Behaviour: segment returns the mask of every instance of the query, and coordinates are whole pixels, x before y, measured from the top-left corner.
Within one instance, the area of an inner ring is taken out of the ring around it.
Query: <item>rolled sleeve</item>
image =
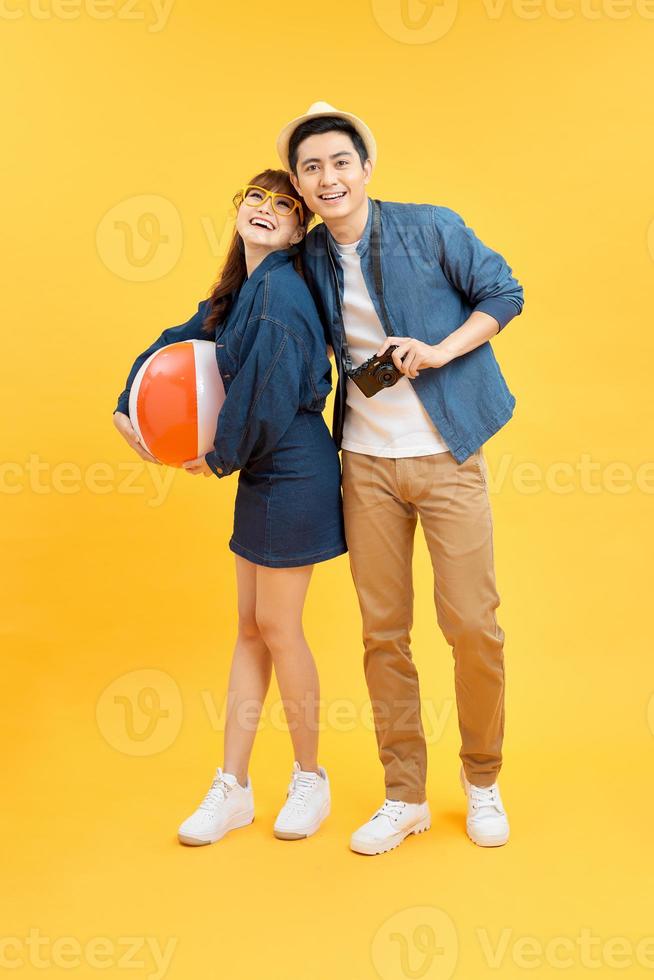
[[[513,275],[512,270],[501,254],[484,244],[457,213],[447,208],[436,207],[431,211],[438,258],[444,273],[453,286],[465,296],[475,311],[485,312],[497,320],[500,331],[513,318],[521,313],[524,302],[523,288]]]

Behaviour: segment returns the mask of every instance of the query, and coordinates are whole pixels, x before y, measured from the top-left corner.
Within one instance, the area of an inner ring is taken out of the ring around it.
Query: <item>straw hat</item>
[[[288,156],[289,145],[292,134],[300,124],[310,119],[324,116],[343,119],[350,123],[363,139],[369,158],[374,166],[376,159],[376,142],[371,132],[362,120],[353,114],[338,110],[328,103],[323,101],[319,101],[312,104],[305,114],[294,119],[284,126],[279,135],[276,144],[279,156],[285,168],[289,171],[291,170]]]

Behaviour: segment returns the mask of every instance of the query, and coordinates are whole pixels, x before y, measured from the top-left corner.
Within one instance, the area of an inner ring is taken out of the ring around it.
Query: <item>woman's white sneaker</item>
[[[319,766],[319,773],[302,771],[298,762],[295,760],[287,794],[287,798],[276,819],[273,830],[275,837],[285,840],[295,840],[305,838],[315,833],[320,825],[330,812],[330,787],[325,769]]]
[[[364,854],[371,855],[383,853],[397,847],[409,834],[418,834],[430,829],[431,823],[428,801],[419,804],[387,799],[367,823],[358,828],[351,837],[350,846],[353,851]]]
[[[178,832],[178,838],[181,843],[193,845],[204,845],[218,841],[231,830],[249,825],[254,819],[254,804],[252,787],[249,774],[246,787],[241,786],[234,775],[224,772],[218,766],[212,786],[197,810],[180,825]]]
[[[477,787],[468,781],[463,766],[460,768],[460,780],[468,801],[468,809],[466,823],[467,834],[473,842],[481,846],[501,846],[509,840],[509,825],[497,782],[488,787]]]

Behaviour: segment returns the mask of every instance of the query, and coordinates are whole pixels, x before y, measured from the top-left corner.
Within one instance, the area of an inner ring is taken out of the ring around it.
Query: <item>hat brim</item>
[[[354,115],[346,112],[335,110],[326,110],[305,114],[294,119],[283,128],[278,136],[276,146],[279,157],[287,171],[291,171],[288,153],[291,136],[297,127],[304,122],[312,119],[324,117],[343,119],[350,123],[359,134],[364,142],[371,163],[375,165],[377,153],[376,142],[370,130],[361,119]]]

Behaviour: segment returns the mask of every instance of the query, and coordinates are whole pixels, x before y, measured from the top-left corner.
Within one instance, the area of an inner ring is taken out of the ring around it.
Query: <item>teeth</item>
[[[345,192],[340,192],[336,194],[325,195],[321,195],[322,200],[328,200],[337,199],[343,196]]]
[[[266,222],[262,219],[254,218],[250,223],[253,225],[263,227],[269,230],[273,230],[272,224]]]

